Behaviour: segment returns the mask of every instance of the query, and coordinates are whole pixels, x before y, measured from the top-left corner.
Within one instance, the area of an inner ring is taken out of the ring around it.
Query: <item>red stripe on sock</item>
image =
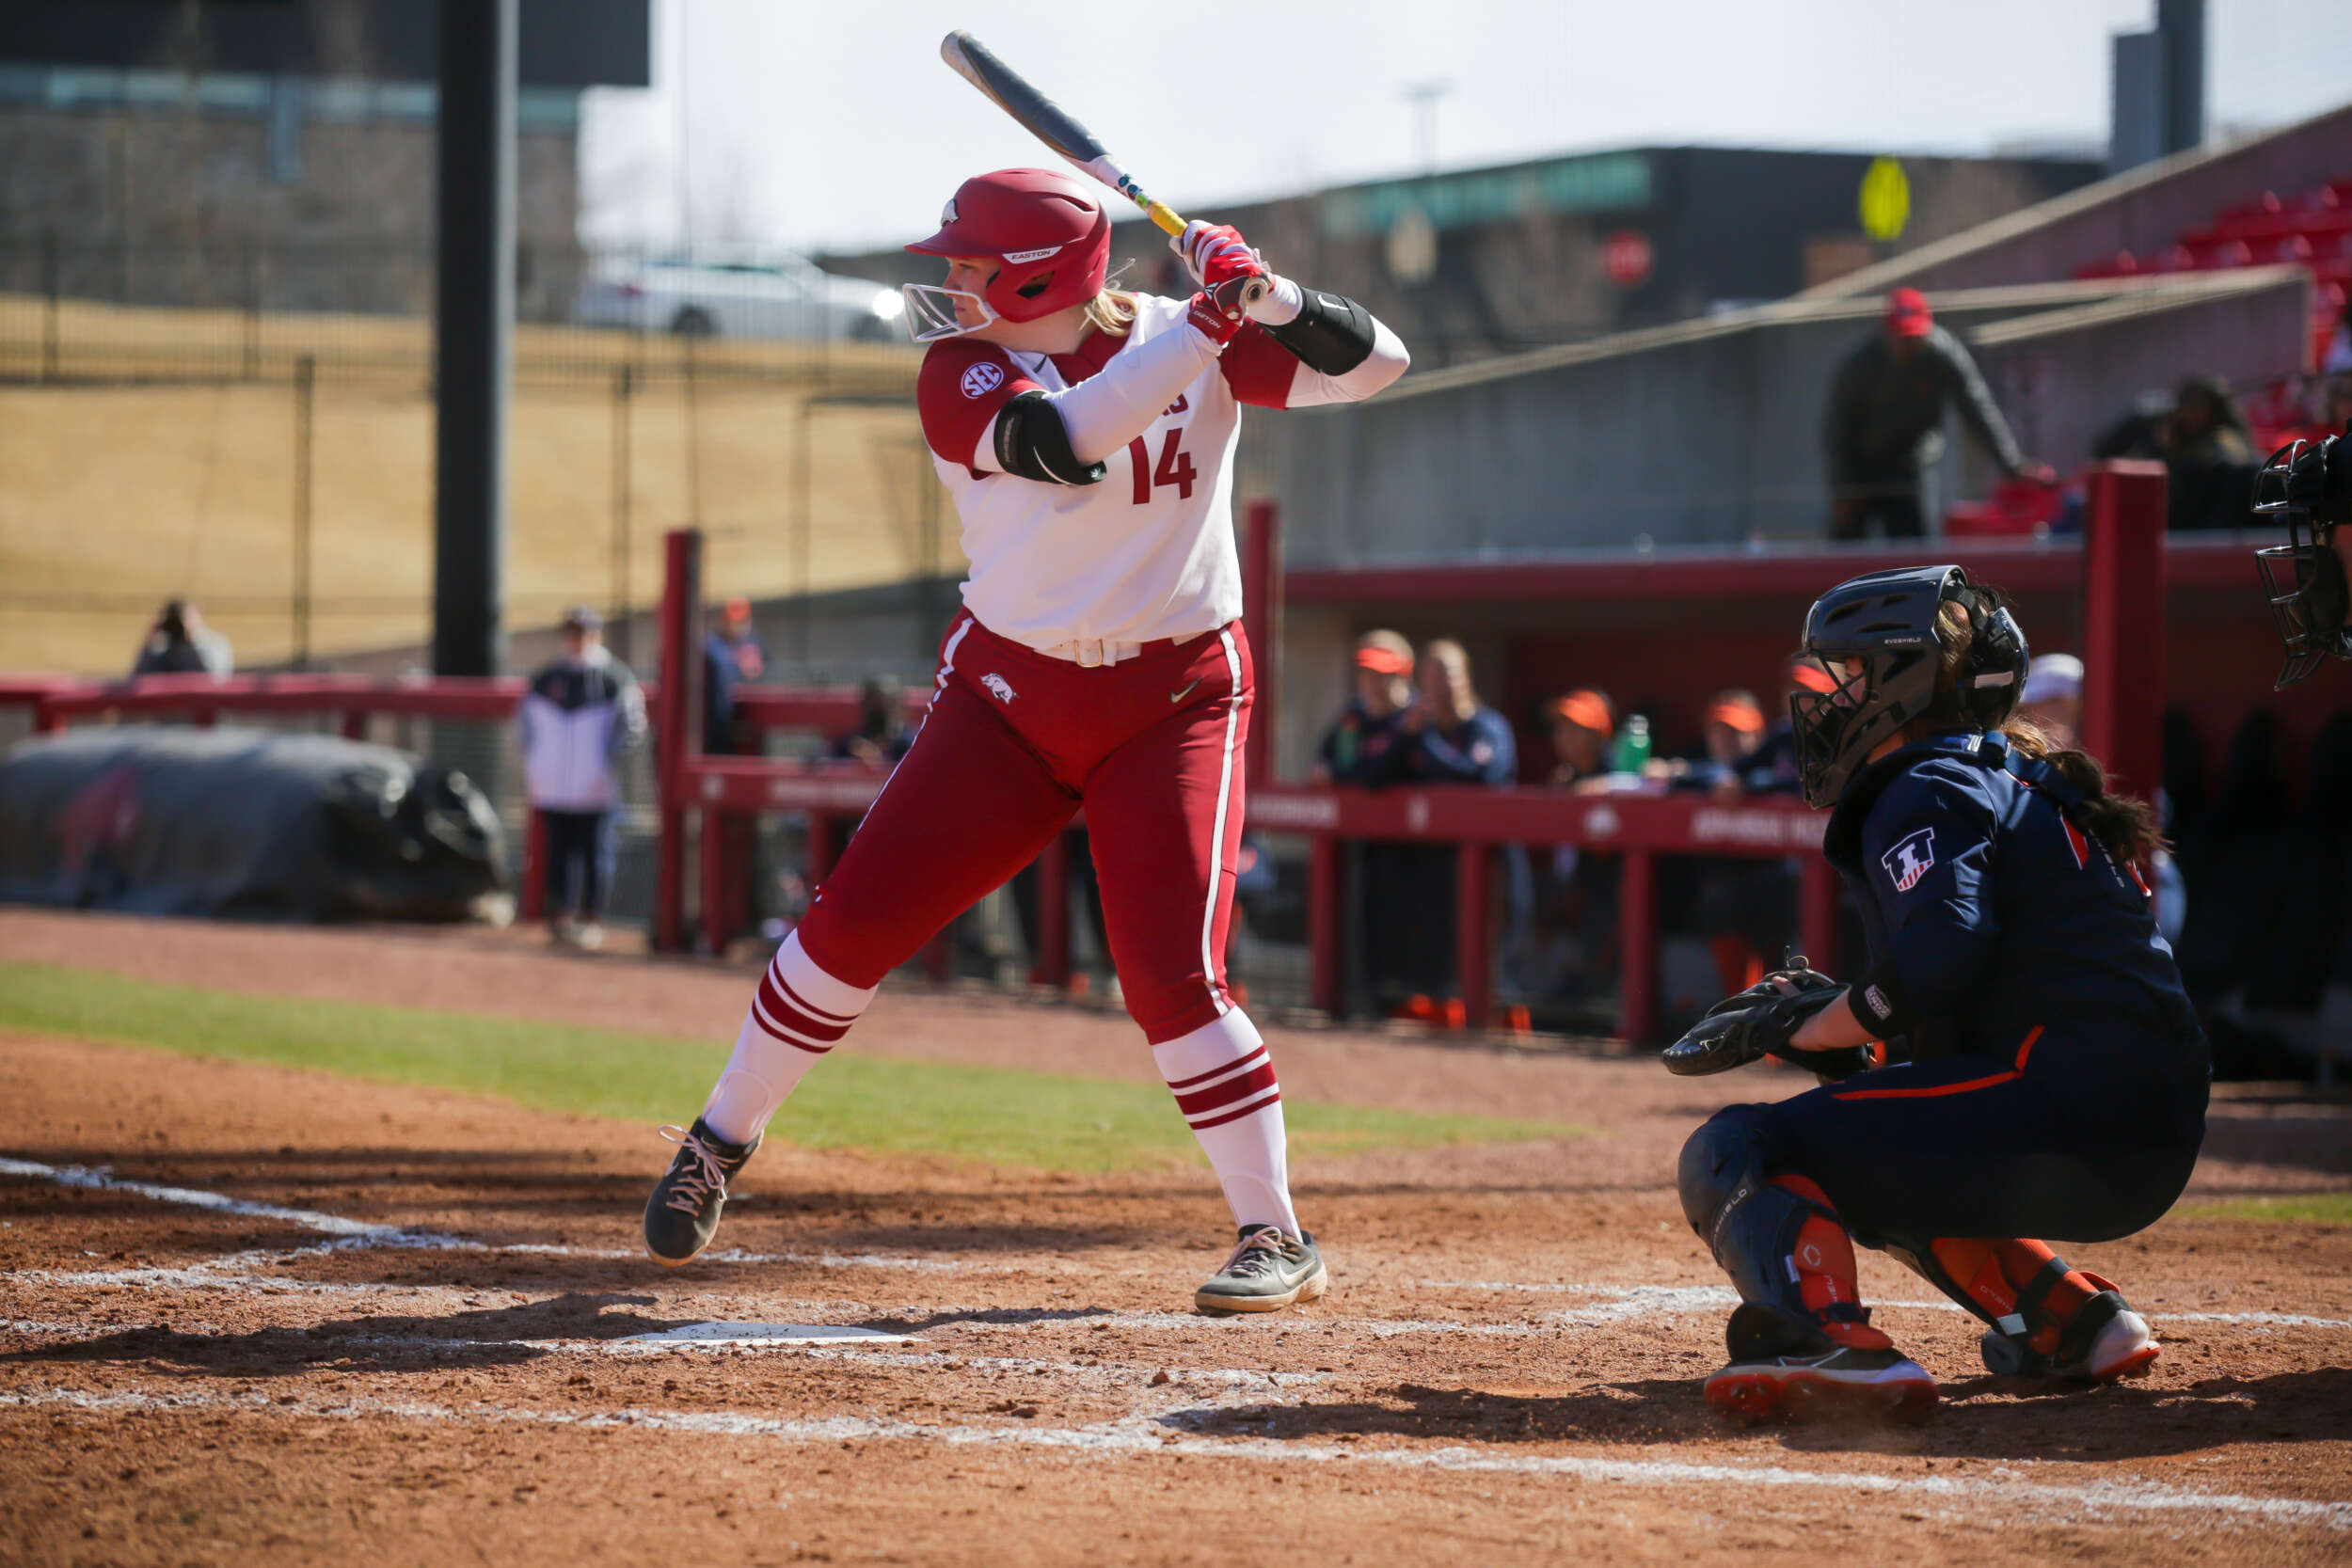
[[[782,986],[771,969],[762,976],[757,994],[761,1005],[771,1017],[815,1040],[830,1043],[837,1040],[848,1032],[849,1023],[830,1022],[811,1011]]]
[[[839,1022],[845,1029],[856,1021],[857,1014],[839,1014],[811,1004],[790,986],[780,972],[780,965],[772,963],[766,974],[774,977],[778,985],[799,1008],[812,1017],[829,1022]]]
[[[820,1055],[827,1053],[834,1047],[798,1038],[769,1017],[762,1007],[755,1002],[751,1012],[752,1021],[773,1038],[809,1053]]]
[[[1188,1124],[1196,1132],[1241,1119],[1279,1103],[1280,1097],[1278,1089],[1262,1101],[1228,1111],[1220,1115],[1195,1119],[1188,1118]]]
[[[1192,1087],[1232,1072],[1240,1068],[1258,1062],[1266,1056],[1265,1048],[1262,1045],[1248,1053],[1206,1071],[1168,1083],[1169,1090],[1180,1094]]]
[[[1277,1075],[1271,1060],[1262,1060],[1254,1069],[1241,1075],[1195,1093],[1176,1095],[1178,1107],[1189,1120],[1202,1114],[1220,1110],[1278,1085]]]

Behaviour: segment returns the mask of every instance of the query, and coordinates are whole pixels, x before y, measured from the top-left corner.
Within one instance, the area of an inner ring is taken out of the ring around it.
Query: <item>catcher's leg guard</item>
[[[2115,1284],[2097,1275],[2074,1268],[2043,1242],[2029,1240],[1937,1238],[1890,1244],[1888,1250],[1990,1326],[1979,1343],[1984,1364],[1995,1375],[2038,1377],[2058,1376],[2098,1383],[2143,1373],[2160,1351],[2143,1318],[2132,1310]]]
[[[1734,1357],[1836,1348],[1891,1350],[1891,1341],[1867,1324],[1867,1312],[1857,1303],[1851,1242],[1820,1188],[1803,1176],[1764,1174],[1779,1142],[1760,1107],[1733,1106],[1708,1121],[1686,1142],[1679,1164],[1678,1187],[1686,1216],[1743,1298],[1728,1328]]]

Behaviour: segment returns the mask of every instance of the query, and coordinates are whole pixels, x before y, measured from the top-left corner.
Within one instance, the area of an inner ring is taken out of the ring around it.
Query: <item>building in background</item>
[[[134,0],[17,0],[0,10],[0,288],[143,304],[238,306],[249,309],[422,313],[432,293],[438,6],[386,0],[278,0],[203,4]],[[516,160],[517,315],[558,320],[567,311],[580,269],[577,150],[580,94],[589,85],[644,86],[649,79],[648,0],[522,0]]]
[[[1281,270],[1359,299],[1406,338],[1422,369],[1696,317],[1725,307],[1776,299],[2090,183],[2104,172],[2099,157],[1914,158],[1848,153],[1690,147],[1623,149],[1362,183],[1258,202],[1215,206],[1204,214],[1236,225]],[[1114,229],[1114,265],[1131,259],[1126,282],[1153,292],[1178,292],[1178,265],[1156,230],[1138,217]],[[933,280],[935,265],[894,250],[823,259],[830,268],[891,282]]]

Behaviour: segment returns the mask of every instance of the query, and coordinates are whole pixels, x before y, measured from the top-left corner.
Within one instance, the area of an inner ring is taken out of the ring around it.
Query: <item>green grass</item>
[[[2256,1197],[2198,1202],[2184,1206],[2184,1212],[2201,1217],[2339,1224],[2352,1224],[2352,1192],[2336,1192],[2273,1197]]]
[[[535,1108],[641,1121],[691,1121],[726,1055],[713,1044],[527,1021],[330,1001],[266,997],[150,983],[94,971],[0,962],[0,1027],[336,1072],[364,1079],[483,1093]],[[1200,1158],[1162,1086],[997,1069],[866,1058],[842,1050],[810,1074],[771,1128],[771,1136],[803,1146],[936,1155],[991,1164],[1080,1172],[1155,1167]],[[1560,1124],[1284,1101],[1294,1148],[1335,1156],[1388,1148],[1577,1136],[1586,1130]]]

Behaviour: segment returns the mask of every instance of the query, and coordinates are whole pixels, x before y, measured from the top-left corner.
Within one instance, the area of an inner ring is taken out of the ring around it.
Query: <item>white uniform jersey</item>
[[[936,341],[928,352],[917,393],[925,435],[961,519],[961,546],[972,565],[962,599],[980,623],[1000,636],[1043,651],[1075,640],[1135,642],[1196,637],[1238,618],[1243,602],[1231,512],[1232,467],[1243,402],[1275,407],[1312,400],[1324,380],[1261,329],[1249,325],[1123,451],[1107,457],[1105,476],[1090,485],[1064,485],[976,467],[973,459],[1006,403],[1025,390],[1060,392],[1100,372],[1119,352],[1168,333],[1191,332],[1184,301],[1136,295],[1136,320],[1124,338],[1091,332],[1073,353],[1058,356],[1015,351],[966,338]]]

